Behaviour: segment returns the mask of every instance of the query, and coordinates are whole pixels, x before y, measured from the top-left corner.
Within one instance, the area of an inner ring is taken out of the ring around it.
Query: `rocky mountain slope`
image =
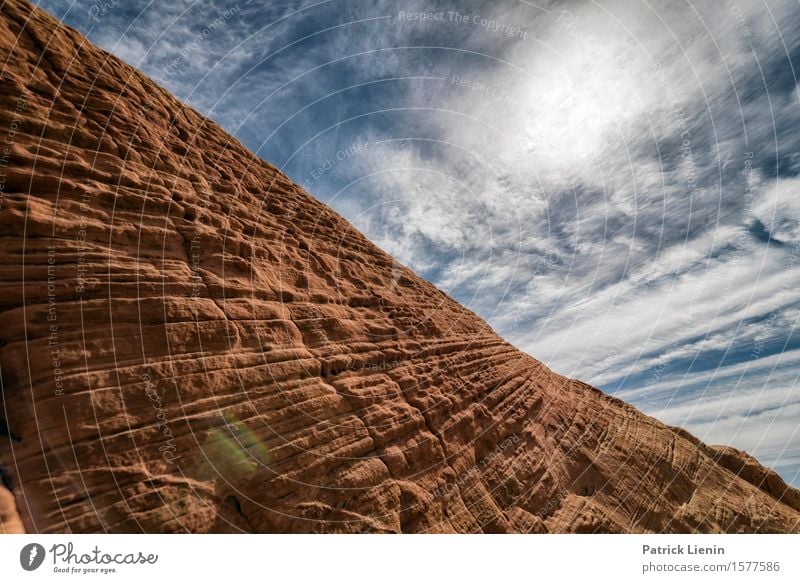
[[[0,412],[0,531],[69,532],[784,532],[800,529],[800,494],[747,455],[728,448],[714,449],[583,383],[561,377],[503,341],[479,318],[392,260],[342,219],[202,116],[177,101],[150,80],[25,1],[11,0],[0,7],[0,128],[3,153],[0,178],[0,358],[3,408]]]

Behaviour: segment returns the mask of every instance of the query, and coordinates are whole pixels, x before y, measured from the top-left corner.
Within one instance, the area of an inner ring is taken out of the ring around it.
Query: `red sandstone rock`
[[[0,534],[17,534],[24,533],[25,531],[16,509],[16,505],[12,493],[4,487],[0,485]]]
[[[346,222],[221,130],[124,63],[91,45],[84,37],[21,0],[11,0],[0,7],[1,102],[0,129],[10,145],[0,208],[0,356],[5,420],[12,435],[1,437],[0,456],[15,500],[0,488],[0,523],[6,532],[24,526],[30,532],[783,532],[799,530],[798,492],[749,457],[724,449],[714,450],[583,383],[561,377],[501,340],[483,321],[408,270],[398,276],[393,261]]]

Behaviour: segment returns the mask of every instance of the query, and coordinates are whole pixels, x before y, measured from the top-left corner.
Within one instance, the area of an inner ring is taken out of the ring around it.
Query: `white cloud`
[[[765,226],[773,237],[781,241],[795,243],[800,243],[800,178],[779,178],[763,185],[754,202],[753,213]]]

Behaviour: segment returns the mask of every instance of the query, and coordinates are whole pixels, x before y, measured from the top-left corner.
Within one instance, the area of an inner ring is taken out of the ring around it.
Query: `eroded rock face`
[[[13,494],[9,490],[0,485],[0,534],[19,534],[25,532],[22,522],[17,511]]]
[[[342,219],[206,119],[181,104],[148,79],[29,4],[13,0],[0,8],[1,128],[9,145],[0,210],[0,342],[5,430],[0,451],[8,490],[0,489],[0,519],[6,532],[20,527],[39,532],[600,532],[785,532],[798,530],[797,493],[752,459],[708,447],[585,384],[559,376],[500,339],[482,320],[384,254]]]

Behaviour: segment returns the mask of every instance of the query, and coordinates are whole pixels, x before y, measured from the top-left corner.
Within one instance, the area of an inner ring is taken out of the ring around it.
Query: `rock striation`
[[[0,360],[2,384],[0,531],[59,532],[788,532],[800,529],[800,498],[775,474],[739,451],[708,447],[682,430],[671,428],[588,385],[559,375],[503,341],[478,317],[394,261],[342,219],[203,116],[180,103],[152,81],[25,1],[9,0],[0,6],[0,129],[4,150],[0,180]]]

